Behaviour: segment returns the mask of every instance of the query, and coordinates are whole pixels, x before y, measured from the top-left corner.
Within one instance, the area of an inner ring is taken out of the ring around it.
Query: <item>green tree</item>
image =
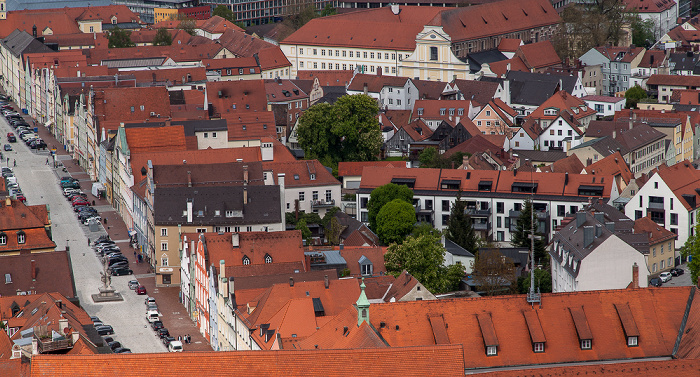
[[[308,228],[306,220],[302,219],[301,219],[297,222],[295,230],[300,230],[302,234],[302,238],[307,241],[307,245],[311,245],[311,240],[312,234],[309,228]]]
[[[388,272],[397,277],[405,269],[425,286],[431,293],[438,294],[456,290],[459,286],[459,282],[464,276],[464,266],[456,264],[449,266],[444,265],[445,250],[441,243],[439,235],[429,234],[424,234],[418,237],[408,236],[402,244],[392,244],[385,255],[385,266]]]
[[[437,236],[441,238],[444,232],[439,230],[435,228],[429,223],[421,222],[416,225],[410,235],[416,238],[420,236],[428,234]]]
[[[327,3],[323,10],[321,12],[321,17],[323,17],[337,14],[337,13],[336,9],[332,7],[330,3]]]
[[[422,150],[418,157],[421,168],[429,168],[456,169],[463,164],[463,157],[471,157],[470,153],[456,152],[446,158],[443,153],[441,155],[435,147],[429,147]]]
[[[169,31],[164,27],[158,29],[153,40],[153,45],[158,46],[162,46],[171,45],[172,43],[172,37]]]
[[[132,47],[136,45],[130,39],[131,31],[121,29],[116,26],[112,29],[107,31],[106,35],[108,39],[108,48],[121,48]]]
[[[466,202],[461,199],[461,191],[459,191],[448,221],[447,236],[450,240],[473,254],[477,253],[480,242],[479,239],[474,230],[472,220],[469,214],[466,213]]]
[[[511,244],[515,247],[531,248],[531,241],[529,237],[531,233],[531,224],[532,204],[530,200],[526,199],[523,204],[521,211],[516,224],[516,230],[511,233]],[[534,257],[536,262],[543,263],[547,262],[547,254],[545,250],[545,245],[544,238],[541,234],[540,237],[535,239]],[[535,235],[537,236],[538,226],[536,218],[535,221]]]
[[[384,205],[379,212],[376,219],[377,231],[377,235],[382,243],[386,245],[393,243],[402,243],[405,238],[414,228],[416,221],[415,209],[413,205],[401,199],[395,199]]]
[[[625,92],[626,104],[626,108],[637,108],[637,103],[643,99],[647,98],[647,94],[645,90],[640,87],[638,84],[629,89]]]
[[[367,204],[369,225],[372,230],[376,232],[377,228],[376,219],[379,212],[384,205],[396,199],[400,199],[405,201],[408,203],[412,203],[413,199],[413,191],[405,185],[399,185],[390,183],[385,185],[378,187],[371,192],[369,200]]]
[[[288,15],[283,22],[296,31],[311,20],[318,16],[314,4],[304,0],[289,0],[285,13]]]
[[[235,22],[235,15],[233,11],[228,7],[224,5],[218,5],[214,10],[212,14],[215,16],[219,16],[231,22]]]
[[[177,27],[179,29],[183,30],[189,34],[193,36],[196,34],[196,22],[194,19],[190,18],[186,18],[181,20]]]
[[[551,293],[552,289],[552,280],[550,271],[547,269],[535,269],[535,290],[539,289],[540,293]],[[529,292],[530,282],[530,275],[528,274],[519,277],[517,282],[518,286],[518,293],[525,294]]]
[[[688,265],[691,275],[691,282],[697,282],[700,275],[700,239],[698,239],[698,232],[700,232],[700,212],[697,213],[693,235],[689,236],[685,243],[681,248],[681,255],[685,258],[691,258]]]
[[[643,20],[637,15],[635,15],[631,24],[632,34],[632,42],[637,46],[648,48],[653,45],[656,40],[654,31],[655,29],[655,24],[653,19],[647,19]]]
[[[309,108],[299,119],[297,130],[299,144],[304,151],[307,158],[318,159],[327,166],[336,167],[339,161],[363,161],[374,160],[379,153],[383,143],[382,136],[377,117],[379,109],[376,100],[364,94],[342,96],[334,105],[324,104],[317,104]]]
[[[329,222],[328,226],[326,228],[326,234],[329,244],[334,245],[338,245],[340,242],[340,235],[343,229],[341,225],[336,217],[332,217]]]

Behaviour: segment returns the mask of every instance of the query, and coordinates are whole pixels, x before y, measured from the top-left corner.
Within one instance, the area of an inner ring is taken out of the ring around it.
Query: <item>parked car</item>
[[[110,270],[112,275],[114,276],[131,275],[133,274],[133,271],[130,269],[126,267],[121,267],[117,266],[119,267],[115,267]]]
[[[150,311],[158,311],[158,306],[154,303],[147,305],[147,312]]]
[[[113,341],[106,344],[111,348],[109,349],[115,350],[117,348],[121,348],[122,346],[122,344],[118,341]]]
[[[89,206],[90,204],[90,203],[83,199],[78,199],[72,202],[72,206],[75,208],[81,206]],[[77,209],[73,210],[76,212],[79,210]]]
[[[182,352],[183,350],[182,342],[180,341],[173,341],[168,344],[168,348],[169,352]]]
[[[113,337],[109,336],[105,336],[103,337],[103,341],[106,345],[107,344],[114,341]]]
[[[16,195],[16,199],[23,203],[26,202],[26,197],[21,193],[20,193]]]
[[[128,283],[128,285],[131,290],[135,290],[140,284],[139,284],[138,280],[130,280]]]
[[[162,321],[158,320],[156,320],[151,322],[151,326],[152,330],[156,331],[157,330],[164,327]]]
[[[672,276],[670,272],[663,272],[659,274],[659,277],[664,283],[670,281],[672,278]]]
[[[650,279],[649,284],[651,286],[657,287],[661,287],[662,286],[662,282],[660,278],[656,277],[658,278],[654,278]]]
[[[6,151],[12,151],[12,146],[9,144],[5,144],[3,148],[5,152]]]
[[[164,345],[169,346],[167,345],[172,342],[177,340],[175,338],[171,336],[167,336],[162,338],[161,339]]]
[[[110,335],[114,334],[114,330],[113,330],[112,326],[108,325],[103,325],[96,327],[96,329],[99,335]]]
[[[156,335],[157,335],[161,338],[163,338],[169,336],[170,336],[170,334],[167,328],[161,328],[157,330],[156,331]]]
[[[94,215],[96,216],[91,216],[86,218],[82,220],[82,224],[85,225],[90,225],[88,224],[94,223],[98,224],[101,222],[101,218],[102,217]]]
[[[114,353],[131,353],[131,350],[127,348],[121,348],[121,347],[113,350]]]
[[[91,316],[90,319],[94,322],[100,322],[102,321],[98,318],[100,317],[95,316]]]
[[[147,294],[147,292],[145,286],[141,285],[135,289],[137,295],[143,295]]]
[[[684,274],[684,270],[680,268],[674,268],[670,270],[671,275],[674,276],[679,276]]]
[[[146,298],[144,302],[145,302],[146,306],[147,305],[151,303],[154,303],[155,305],[156,301],[155,298],[149,296],[149,297]]]

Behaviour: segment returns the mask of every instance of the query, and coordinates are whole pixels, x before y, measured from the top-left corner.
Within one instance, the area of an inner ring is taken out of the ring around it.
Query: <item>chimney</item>
[[[286,214],[285,212],[286,208],[285,185],[285,174],[281,172],[278,176],[278,184],[280,188],[280,206],[282,226],[282,231],[286,231]]]
[[[66,333],[69,331],[68,326],[68,320],[65,318],[60,318],[59,321],[59,333],[65,334]]]
[[[248,201],[247,187],[245,185],[243,188],[243,204],[246,205],[247,205]]]
[[[192,187],[191,172],[192,171],[187,171],[187,175],[188,187]]]
[[[565,172],[565,176],[564,183],[565,186],[568,184],[569,178],[568,172]]]
[[[367,83],[364,83],[363,86],[363,93],[366,95],[368,92],[368,87]]]
[[[615,232],[615,223],[613,222],[606,222],[605,225],[608,230],[612,232]]]
[[[293,287],[294,286],[294,282],[293,277],[290,277],[289,279],[289,283],[290,287]]]
[[[399,4],[390,4],[391,10],[394,15],[398,15],[400,13],[400,9]]]
[[[232,247],[237,248],[240,246],[240,238],[239,233],[232,233]]]
[[[12,202],[10,197],[8,197],[10,196],[6,197],[6,199],[5,203],[6,207],[10,207],[12,206]]]
[[[585,248],[592,244],[594,240],[595,236],[595,230],[593,226],[584,226],[583,231],[583,247]]]
[[[56,304],[59,309],[63,309],[62,304],[62,300],[58,299],[60,300],[56,300]]]
[[[37,27],[36,25],[33,25],[32,30],[32,34],[33,38],[37,38],[38,34]]]
[[[596,219],[599,223],[603,224],[605,223],[604,214],[603,212],[595,212],[594,215],[595,221]]]
[[[324,275],[324,285],[325,289],[328,289],[329,287],[329,279],[328,275]]]
[[[229,295],[228,290],[229,286],[226,283],[227,280],[225,274],[225,261],[220,259],[219,264],[219,270],[220,288],[219,286],[221,296],[224,297],[228,297]]]
[[[577,212],[576,215],[576,228],[582,227],[581,226],[584,222],[585,224],[586,219],[586,215],[585,212]]]
[[[601,236],[602,234],[602,226],[600,224],[596,224],[595,227],[595,237],[597,238]]]
[[[186,209],[187,215],[187,221],[188,223],[192,223],[193,219],[193,201],[192,199],[188,199],[187,202],[187,211]]]
[[[629,122],[629,130],[632,130],[633,126],[633,121],[630,117]]]
[[[612,136],[613,139],[616,139],[616,131],[617,130],[613,129]]]
[[[72,341],[74,344],[78,341],[80,337],[80,333],[77,331],[73,331],[71,335]]]
[[[635,262],[632,267],[632,277],[631,288],[639,288],[639,268],[636,262]]]
[[[245,165],[243,167],[243,175],[244,185],[247,185],[248,183],[249,178],[248,171],[248,167],[249,166]]]
[[[32,259],[31,262],[31,275],[32,281],[36,281],[36,261]]]

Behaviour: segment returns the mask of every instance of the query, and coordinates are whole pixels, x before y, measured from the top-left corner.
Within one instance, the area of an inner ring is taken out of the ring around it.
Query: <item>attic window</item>
[[[232,210],[226,210],[225,215],[227,217],[233,217],[234,215],[234,211]]]
[[[458,190],[460,187],[460,181],[458,180],[451,180],[445,179],[441,181],[441,189],[446,190]]]
[[[487,356],[496,356],[497,354],[497,347],[495,346],[490,346],[486,347],[486,352]]]
[[[583,350],[588,350],[592,349],[592,340],[590,339],[582,339],[580,342],[580,348]]]
[[[203,217],[204,215],[204,214],[203,210],[199,210],[197,214],[197,217]]]
[[[299,180],[299,175],[298,174],[294,174],[294,180]]]
[[[267,264],[271,264],[272,262],[272,257],[268,254],[266,254],[264,260],[265,258],[265,263]]]
[[[492,181],[480,181],[478,187],[478,191],[491,191],[492,185]]]
[[[603,194],[604,188],[601,186],[581,185],[578,189],[578,195],[581,196],[602,196]]]
[[[246,125],[243,125],[242,128],[243,131],[247,130],[246,129]]]
[[[440,115],[444,116],[446,112],[446,109],[445,108],[441,108],[440,111]]]
[[[420,116],[424,115],[423,114],[423,110],[425,109],[421,108],[418,108],[417,110],[417,114]]]
[[[416,179],[414,178],[392,178],[391,183],[402,185],[406,185],[407,187],[412,188],[416,185],[415,184]]]
[[[542,342],[538,342],[533,344],[533,351],[536,353],[543,353],[545,344]]]
[[[10,273],[6,273],[5,276],[5,284],[11,284],[12,282],[11,275]]]
[[[18,244],[24,244],[26,241],[26,235],[23,231],[19,231],[17,234],[17,240]]]
[[[6,245],[7,243],[7,235],[3,232],[4,233],[0,233],[0,245]]]
[[[316,179],[316,175],[313,173],[311,173],[310,176],[310,180],[314,180]]]
[[[527,182],[514,182],[512,185],[512,192],[516,192],[535,193],[537,192],[538,183],[534,182],[535,183]]]
[[[249,257],[245,256],[244,256],[242,260],[243,265],[250,265],[251,263]]]
[[[132,106],[131,105],[130,110],[132,113],[135,112],[135,108],[136,107]]]
[[[221,211],[219,210],[215,210],[215,216],[219,216],[221,215]]]

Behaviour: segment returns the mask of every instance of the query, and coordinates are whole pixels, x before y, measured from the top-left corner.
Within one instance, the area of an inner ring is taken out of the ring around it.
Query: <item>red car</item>
[[[76,200],[72,202],[72,206],[74,207],[81,206],[89,206],[89,203],[87,201],[83,200]]]
[[[26,197],[22,194],[18,194],[17,197],[18,200],[24,203],[25,201],[26,203]]]
[[[138,296],[139,295],[146,295],[147,293],[146,289],[144,285],[139,285],[135,290]]]

